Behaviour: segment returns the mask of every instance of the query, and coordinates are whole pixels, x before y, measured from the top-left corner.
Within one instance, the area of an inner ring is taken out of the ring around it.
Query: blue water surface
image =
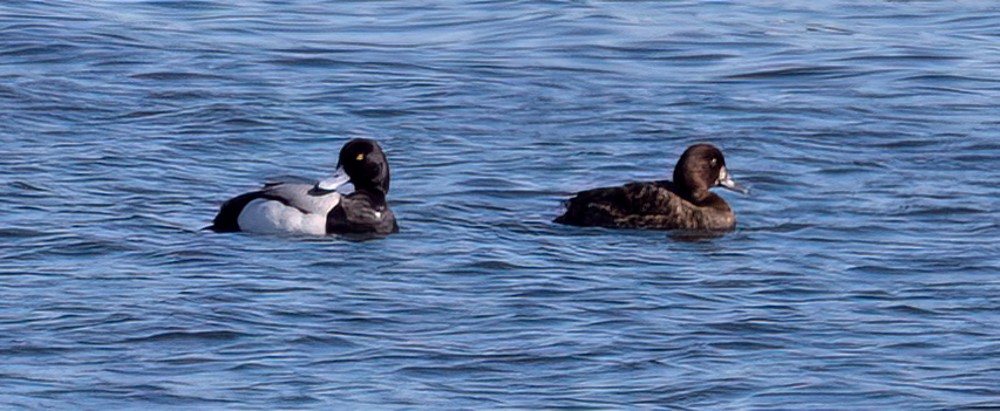
[[[945,410],[1000,409],[1000,4],[993,1],[430,1],[41,0],[0,3],[0,409],[125,409],[400,409]],[[394,167],[390,203],[400,221],[401,233],[373,242],[201,232],[225,199],[283,177],[317,178],[331,172],[343,142],[361,136],[380,140]],[[721,146],[734,178],[753,189],[751,196],[721,193],[737,212],[738,229],[720,238],[690,239],[663,232],[569,227],[552,224],[570,193],[593,187],[667,178],[682,149],[698,141]]]

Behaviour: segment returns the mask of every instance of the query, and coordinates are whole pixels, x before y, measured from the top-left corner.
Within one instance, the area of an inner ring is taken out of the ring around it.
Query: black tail
[[[213,221],[213,225],[205,228],[219,233],[234,232],[241,231],[238,222],[238,218],[241,213],[248,203],[258,198],[263,197],[263,192],[257,191],[240,195],[229,200],[222,204],[219,212]]]
[[[565,202],[566,209],[564,213],[555,219],[554,223],[579,226],[614,226],[614,210],[620,208],[624,191],[620,186],[611,188],[598,188],[580,192]]]
[[[563,202],[565,209],[564,213],[553,220],[556,223],[570,225],[581,225],[582,219],[582,214],[581,205],[583,204],[577,201],[577,197],[573,197]]]

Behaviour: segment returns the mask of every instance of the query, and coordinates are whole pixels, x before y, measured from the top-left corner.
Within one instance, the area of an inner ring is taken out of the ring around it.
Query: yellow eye
[[[361,153],[356,156],[356,161],[362,161],[364,159],[364,155],[365,154]]]

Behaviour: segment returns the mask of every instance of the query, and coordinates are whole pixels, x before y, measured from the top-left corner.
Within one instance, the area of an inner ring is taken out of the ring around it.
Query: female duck
[[[626,184],[620,187],[599,188],[581,192],[567,202],[566,212],[554,221],[558,223],[581,226],[596,226],[618,228],[677,229],[704,231],[731,231],[735,226],[735,215],[727,203],[719,196],[709,191],[710,187],[719,186],[746,194],[746,189],[736,184],[728,174],[722,152],[710,144],[697,144],[689,147],[682,155],[675,167],[672,181],[662,181]]]
[[[217,232],[232,232],[241,231],[258,233],[323,235],[328,234],[373,234],[384,235],[397,232],[398,228],[395,218],[386,201],[390,180],[389,166],[385,154],[375,141],[366,139],[353,139],[345,144],[340,152],[336,174],[315,184],[280,183],[267,185],[260,190],[240,195],[225,202],[209,228]],[[352,183],[355,190],[349,194],[342,194],[335,190],[348,182]]]

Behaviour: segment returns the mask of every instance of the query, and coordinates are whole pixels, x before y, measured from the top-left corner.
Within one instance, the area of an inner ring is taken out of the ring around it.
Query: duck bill
[[[340,166],[333,175],[323,179],[318,182],[315,187],[316,189],[326,191],[333,191],[346,184],[351,180],[342,166]]]
[[[719,174],[719,178],[717,182],[718,185],[726,189],[737,192],[743,194],[749,194],[750,190],[747,188],[738,184],[732,179],[724,165],[720,170]]]

